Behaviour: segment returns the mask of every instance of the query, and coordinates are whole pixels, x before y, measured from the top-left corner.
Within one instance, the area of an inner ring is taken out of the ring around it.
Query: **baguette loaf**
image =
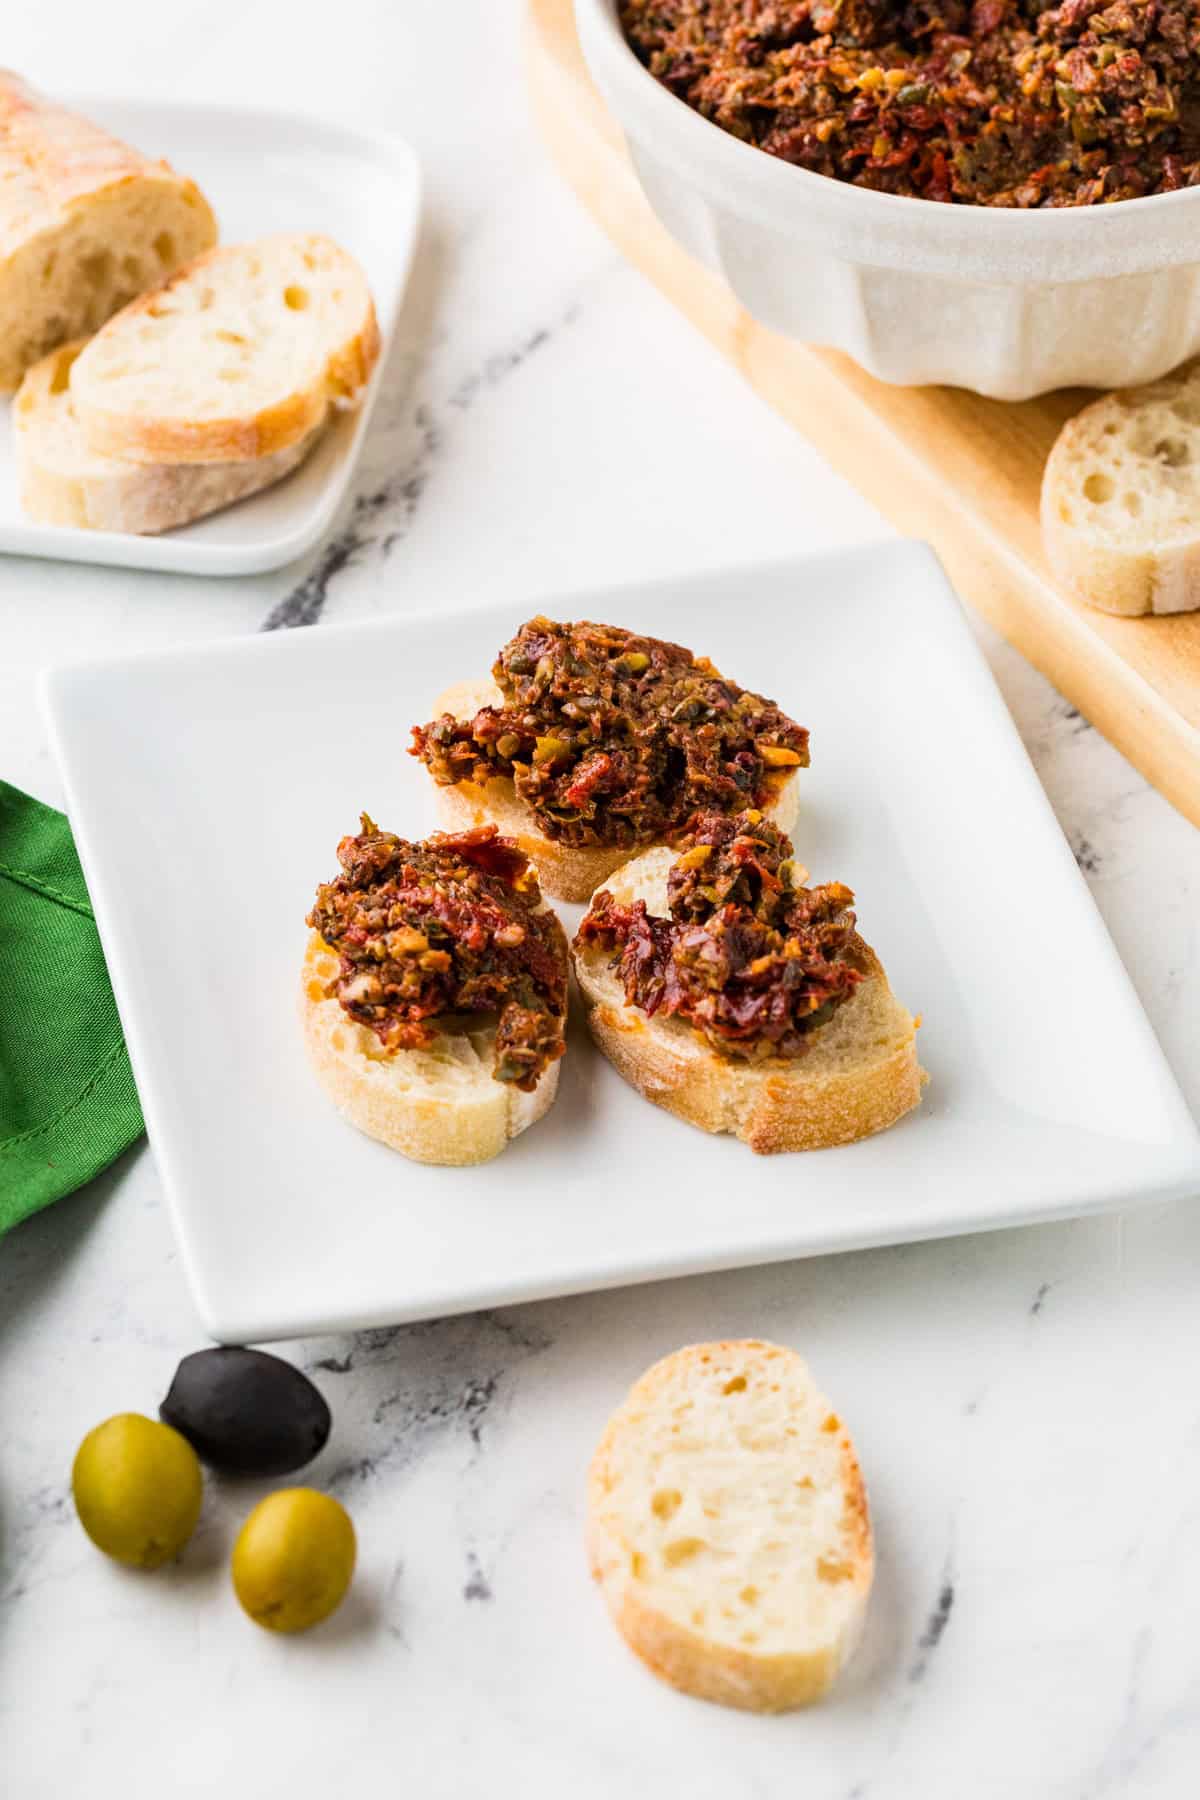
[[[592,1037],[621,1076],[653,1103],[709,1133],[732,1133],[759,1154],[812,1149],[852,1142],[889,1127],[919,1104],[925,1076],[917,1060],[914,1019],[893,994],[876,954],[856,934],[853,946],[863,977],[848,1000],[811,1037],[804,1055],[757,1062],[738,1061],[716,1052],[687,1021],[676,1016],[648,1015],[629,1003],[607,952],[593,943],[573,946],[573,962]],[[667,879],[675,853],[658,846],[640,855],[603,884],[620,904],[643,899],[651,916],[668,916]]]
[[[629,846],[574,847],[550,839],[541,832],[532,813],[517,796],[511,779],[498,777],[484,784],[466,782],[435,788],[435,803],[440,821],[445,830],[463,830],[494,821],[505,836],[515,839],[537,869],[542,891],[563,902],[584,902],[612,873],[630,860]],[[456,683],[435,701],[434,714],[448,713],[467,720],[483,707],[503,704],[503,696],[491,678]],[[790,833],[798,810],[799,787],[795,772],[775,779],[775,795],[765,814]]]
[[[82,340],[56,349],[27,372],[14,402],[14,437],[22,506],[30,517],[44,524],[139,534],[160,533],[198,519],[278,482],[308,455],[321,429],[296,444],[253,461],[222,464],[139,464],[89,451],[75,413],[69,374],[83,346]]]
[[[319,1079],[347,1120],[365,1134],[421,1163],[461,1167],[486,1162],[501,1152],[508,1142],[544,1116],[555,1098],[560,1064],[556,1061],[547,1068],[532,1093],[493,1079],[492,1066],[496,1024],[484,1016],[468,1015],[445,1021],[434,1043],[425,1048],[387,1053],[373,1031],[349,1017],[336,998],[327,997],[328,985],[338,975],[339,959],[316,932],[311,932],[305,953],[301,989],[301,1012],[308,1050]]]
[[[1063,427],[1047,461],[1042,484],[1042,523],[1045,546],[1053,571],[1066,590],[1097,608],[1119,615],[1172,614],[1200,608],[1200,366],[1199,362],[1153,385],[1108,395],[1086,407]]]
[[[369,288],[357,263],[329,239],[320,236],[281,234],[249,244],[220,248],[186,266],[164,285],[128,306],[93,338],[73,366],[72,388],[77,415],[91,450],[140,463],[249,461],[289,448],[323,425],[331,408],[357,405],[380,353],[380,338]]]
[[[97,126],[44,98],[12,72],[0,71],[0,391],[15,391],[26,369],[57,344],[96,330],[112,313],[215,243],[218,229],[210,207],[197,187],[160,161],[150,161]]]
[[[609,1423],[590,1466],[587,1500],[587,1543],[591,1568],[620,1634],[651,1671],[684,1693],[750,1711],[780,1712],[816,1701],[828,1690],[860,1638],[873,1576],[873,1547],[866,1492],[850,1436],[794,1351],[754,1340],[696,1345],[666,1357],[642,1376]]]

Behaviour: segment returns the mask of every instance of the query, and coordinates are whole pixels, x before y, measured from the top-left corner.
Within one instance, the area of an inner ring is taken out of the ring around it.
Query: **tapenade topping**
[[[625,36],[652,74],[680,98],[733,135],[805,169],[882,191],[942,201],[1022,208],[1089,204],[1144,196],[1200,183],[1200,9],[1193,0],[1067,0],[1051,8],[1036,0],[619,0]]]
[[[467,721],[447,714],[413,731],[413,749],[442,785],[508,776],[547,837],[572,846],[647,844],[676,834],[699,807],[729,812],[767,804],[783,776],[808,762],[808,733],[772,703],[724,678],[711,663],[679,645],[594,623],[561,624],[537,616],[504,646],[492,670],[505,704],[484,707]]]
[[[620,905],[606,888],[594,897],[576,940],[611,952],[628,1001],[650,1015],[679,1016],[697,1029],[714,1049],[739,1059],[802,1055],[809,1035],[849,999],[862,976],[856,949],[853,892],[837,882],[811,889],[796,885],[790,840],[756,810],[732,818],[712,811],[695,818],[668,876],[669,919],[649,914],[644,900]]]
[[[548,1065],[562,1055],[567,973],[566,947],[558,921],[542,904],[537,878],[523,853],[491,825],[456,834],[440,833],[414,844],[381,830],[363,813],[361,834],[344,837],[337,849],[343,873],[320,887],[307,922],[339,956],[341,970],[327,991],[353,1019],[373,1030],[387,1050],[422,1048],[435,1040],[435,1019],[452,1014],[498,1014],[493,1076],[531,1092]]]

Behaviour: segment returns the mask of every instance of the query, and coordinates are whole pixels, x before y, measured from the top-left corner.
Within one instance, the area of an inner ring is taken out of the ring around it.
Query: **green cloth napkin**
[[[90,902],[66,817],[0,781],[0,1233],[93,1178],[139,1138],[145,1128]]]

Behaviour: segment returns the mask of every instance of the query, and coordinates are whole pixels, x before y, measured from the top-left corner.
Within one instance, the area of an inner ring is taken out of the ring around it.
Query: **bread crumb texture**
[[[78,421],[91,451],[141,462],[231,462],[266,456],[296,443],[325,422],[331,410],[357,406],[380,353],[380,336],[369,288],[359,265],[334,243],[320,235],[277,233],[246,244],[223,246],[195,260],[109,321],[81,352],[72,370],[71,384]]]
[[[26,369],[59,343],[94,332],[119,308],[216,243],[217,227],[211,208],[196,186],[160,161],[150,160],[85,119],[38,93],[10,71],[0,71],[0,391],[15,391]]]
[[[752,1711],[783,1711],[810,1703],[826,1693],[859,1640],[873,1576],[873,1549],[866,1492],[850,1435],[794,1350],[748,1339],[691,1346],[663,1359],[642,1377],[609,1423],[591,1465],[588,1499],[588,1546],[592,1570],[622,1637],[655,1674],[687,1694]]]
[[[1056,576],[1070,592],[1100,609],[1125,615],[1178,612],[1200,608],[1200,362],[1156,383],[1107,395],[1086,407],[1063,427],[1047,461],[1042,490],[1042,524],[1047,553]]]

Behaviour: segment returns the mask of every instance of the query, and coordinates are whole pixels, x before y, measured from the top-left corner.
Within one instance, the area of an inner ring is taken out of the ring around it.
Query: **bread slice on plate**
[[[14,440],[22,507],[31,518],[47,525],[139,534],[156,534],[194,521],[276,483],[303,461],[321,434],[320,427],[297,444],[252,461],[221,464],[139,464],[89,450],[76,417],[70,383],[71,369],[85,342],[81,340],[60,347],[27,371],[13,405]]]
[[[1088,405],[1062,428],[1045,467],[1041,498],[1043,536],[1051,568],[1068,592],[1098,608],[1119,615],[1173,614],[1200,608],[1200,362],[1146,387],[1113,393]]]
[[[320,428],[332,408],[357,405],[380,353],[380,337],[370,292],[358,263],[329,239],[316,235],[284,234],[218,249],[188,265],[164,285],[125,308],[94,337],[73,366],[72,387],[76,411],[90,449],[132,461],[214,463],[256,459],[290,447]]]
[[[635,1385],[604,1431],[589,1470],[586,1525],[589,1563],[620,1634],[651,1671],[686,1694],[751,1711],[780,1712],[815,1702],[828,1691],[860,1639],[873,1578],[873,1545],[866,1492],[851,1438],[794,1350],[748,1339],[688,1346],[655,1364]]]
[[[883,968],[873,950],[856,935],[853,952],[862,977],[850,998],[813,1032],[803,1056],[755,1062],[736,1060],[717,1052],[689,1022],[678,1017],[650,1016],[629,1003],[609,953],[594,944],[574,944],[573,962],[592,1037],[622,1077],[655,1104],[705,1131],[733,1134],[759,1154],[814,1149],[852,1142],[887,1128],[919,1104],[925,1076],[916,1058],[916,1021],[892,992]],[[644,899],[650,916],[668,917],[667,878],[676,852],[657,846],[630,862],[603,884],[621,905]]]
[[[442,1021],[434,1043],[419,1049],[386,1052],[374,1032],[351,1018],[327,989],[339,972],[339,957],[312,931],[305,950],[301,990],[302,1021],[309,1054],[321,1082],[347,1120],[369,1136],[419,1162],[459,1167],[486,1162],[548,1112],[557,1091],[560,1062],[551,1063],[531,1093],[493,1078],[494,1021],[483,1015],[465,1015]]]
[[[12,72],[0,71],[0,392],[15,390],[27,368],[59,343],[95,331],[112,313],[215,243],[218,229],[211,209],[197,186],[160,161],[151,161],[85,119],[43,97]]]
[[[483,784],[467,782],[435,787],[435,804],[440,822],[446,830],[462,830],[494,821],[506,837],[514,838],[536,867],[543,892],[568,904],[585,902],[610,875],[629,861],[629,846],[570,846],[549,838],[538,828],[535,817],[517,796],[511,778],[498,777]],[[503,694],[491,678],[456,683],[439,696],[433,707],[434,716],[447,712],[460,719],[468,719],[485,706],[504,706]],[[799,784],[794,772],[776,778],[774,799],[764,812],[785,831],[790,832],[798,812]]]

